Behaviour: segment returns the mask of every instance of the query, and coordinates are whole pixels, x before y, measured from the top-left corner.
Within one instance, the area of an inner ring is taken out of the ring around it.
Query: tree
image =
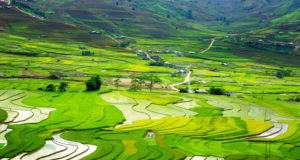
[[[140,90],[141,90],[143,86],[146,82],[145,80],[147,79],[146,75],[138,75],[133,77],[135,78],[133,79],[136,79],[139,91]]]
[[[150,92],[152,91],[154,84],[158,83],[162,82],[161,81],[158,77],[153,75],[153,74],[148,75],[142,74],[144,75],[139,75],[132,77],[131,86],[130,85],[130,90],[135,90],[133,91],[140,90],[141,90],[144,84],[150,91]]]
[[[118,89],[120,85],[119,82],[120,82],[120,78],[118,78],[114,80],[114,83],[117,88]]]
[[[68,83],[64,82],[60,82],[59,91],[60,92],[66,92],[66,88],[68,85]]]
[[[96,82],[91,79],[87,81],[86,82],[86,90],[89,91],[93,91],[97,90],[97,86]]]
[[[56,89],[55,85],[51,84],[49,84],[48,86],[47,84],[46,91],[51,92],[55,92],[56,90]]]
[[[276,74],[276,77],[281,78],[281,79],[287,76],[290,76],[292,72],[291,70],[278,70]]]
[[[86,80],[86,90],[89,91],[95,91],[100,89],[102,85],[102,81],[99,75],[94,75],[96,76],[92,76],[87,82]]]
[[[138,91],[136,90],[140,89],[138,83],[138,79],[137,78],[133,78],[131,81],[130,89],[128,90],[134,91]]]
[[[193,15],[192,10],[188,10],[187,18],[189,19],[193,19]]]
[[[165,65],[163,61],[156,61],[154,62],[150,62],[149,65],[152,66],[164,66]]]
[[[143,86],[145,83],[145,82],[144,78],[140,78],[139,80],[138,78],[138,85],[141,92]]]
[[[145,80],[149,81],[151,83],[147,83],[146,85],[147,87],[150,91],[151,92],[153,88],[154,84],[162,82],[160,81],[162,80],[158,77],[152,74],[148,75],[145,76]]]
[[[99,75],[95,75],[97,76],[92,77],[95,81],[97,85],[97,89],[99,90],[100,89],[102,85],[102,81]]]
[[[214,87],[210,88],[210,89],[209,93],[215,95],[225,95],[225,90],[221,88],[217,88]]]
[[[60,77],[59,76],[55,74],[52,74],[48,77],[51,79],[59,79]]]

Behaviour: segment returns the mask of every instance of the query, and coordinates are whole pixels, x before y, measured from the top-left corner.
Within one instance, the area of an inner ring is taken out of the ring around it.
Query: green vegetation
[[[7,119],[8,116],[6,111],[1,109],[0,110],[0,122],[1,122]]]
[[[217,88],[214,87],[210,88],[210,89],[209,93],[215,95],[225,95],[225,93],[226,93],[224,89],[220,88]]]
[[[60,82],[60,85],[58,90],[61,92],[66,92],[66,87],[69,85],[65,82]]]
[[[281,70],[277,71],[276,75],[278,78],[282,78],[290,76],[292,72],[291,70]]]
[[[24,159],[101,159],[132,160],[141,159],[176,160],[199,156],[204,158],[212,156],[227,159],[297,159],[300,151],[300,104],[299,7],[300,3],[296,0],[274,1],[261,1],[209,0],[195,1],[181,0],[171,1],[151,0],[128,1],[90,0],[43,0],[37,1],[12,0],[10,6],[0,1],[0,159],[16,159],[20,156]]]
[[[51,92],[55,92],[56,90],[56,86],[52,84],[50,84],[46,87],[45,91]]]
[[[86,82],[86,90],[89,91],[95,91],[100,89],[102,84],[102,81],[100,77],[98,76],[100,75],[95,75],[97,76],[93,76],[87,81]]]
[[[44,144],[45,140],[51,138],[54,133],[61,132],[65,130],[72,130],[91,129],[112,126],[123,121],[122,113],[113,106],[98,97],[97,93],[93,92],[83,93],[53,93],[51,92],[43,93],[29,98],[24,101],[25,104],[34,106],[45,107],[53,107],[57,109],[51,113],[48,119],[36,124],[12,125],[8,127],[14,130],[7,134],[8,145],[0,152],[0,157],[12,157],[23,152],[36,150]],[[81,100],[85,98],[85,102]]]

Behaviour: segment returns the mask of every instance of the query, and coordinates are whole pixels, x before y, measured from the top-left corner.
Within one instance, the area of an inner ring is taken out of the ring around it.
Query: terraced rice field
[[[58,159],[101,159],[105,160],[110,159],[162,159],[211,160],[245,158],[261,158],[265,156],[266,145],[270,157],[277,158],[284,157],[297,158],[299,146],[299,122],[297,118],[283,116],[264,106],[234,98],[220,96],[216,102],[214,96],[204,95],[198,96],[190,94],[159,93],[161,92],[142,94],[138,92],[118,91],[99,93],[94,92],[86,93],[56,93],[34,92],[15,90],[3,90],[0,97],[1,115],[7,115],[2,121],[0,127],[0,143],[3,149],[0,150],[0,156],[4,160],[26,160],[39,159],[43,160]],[[259,118],[263,115],[250,111],[257,109],[257,113],[264,109],[267,120]]]
[[[43,101],[43,97],[47,99],[43,107],[34,107],[34,105],[27,105],[22,102],[28,99],[33,98],[39,94],[16,90],[8,90],[6,91],[1,91],[0,106],[7,114],[7,118],[1,122],[0,142],[5,148],[1,152],[1,158],[4,154],[8,158],[27,160],[40,159],[81,159],[93,153],[97,149],[97,145],[86,144],[70,141],[61,138],[59,132],[63,132],[64,129],[79,128],[85,128],[80,119],[73,119],[81,114],[82,110],[70,111],[68,107],[64,109],[58,106],[63,103],[54,100],[54,108],[47,107],[47,101],[49,102],[50,95],[43,95],[34,100]],[[87,122],[102,119],[105,121],[106,117],[100,116],[103,112],[103,108],[95,112],[94,116],[91,114],[86,114],[86,118],[83,119]],[[85,125],[92,129],[94,127],[86,123]],[[59,97],[59,95],[51,95],[51,98]],[[58,117],[64,115],[65,119],[58,119]],[[115,122],[107,122],[108,125]],[[96,103],[100,104],[101,100]],[[106,104],[102,100],[102,104]],[[96,108],[98,104],[94,104]],[[74,117],[70,117],[70,115],[74,115]],[[100,125],[97,123],[93,125]],[[34,150],[38,151],[32,152]],[[70,103],[72,103],[71,99]],[[120,113],[118,112],[114,114]]]

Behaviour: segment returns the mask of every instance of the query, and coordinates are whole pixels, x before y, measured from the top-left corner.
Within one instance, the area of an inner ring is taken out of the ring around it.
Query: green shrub
[[[8,115],[6,111],[1,109],[0,110],[0,122],[1,122],[7,119]]]
[[[150,62],[149,65],[152,66],[164,66],[164,62],[163,61],[159,61],[157,62]]]
[[[287,76],[290,76],[292,72],[291,70],[278,70],[276,74],[276,77],[281,78],[283,78]]]
[[[56,90],[56,89],[55,85],[51,84],[50,84],[46,87],[46,91],[51,92],[55,92]]]
[[[94,53],[90,51],[82,51],[82,56],[94,56]]]
[[[215,95],[225,95],[225,93],[226,93],[224,89],[220,88],[217,88],[214,87],[210,88],[210,89],[209,93]]]
[[[86,90],[89,91],[95,91],[100,89],[102,84],[102,81],[99,75],[94,75],[96,76],[92,76],[87,82],[86,80]]]
[[[188,89],[186,88],[180,88],[179,91],[181,93],[188,93]]]
[[[65,82],[60,82],[59,91],[60,92],[66,92],[66,87],[69,85]]]
[[[59,79],[60,77],[59,76],[55,74],[52,74],[48,77],[51,79]]]

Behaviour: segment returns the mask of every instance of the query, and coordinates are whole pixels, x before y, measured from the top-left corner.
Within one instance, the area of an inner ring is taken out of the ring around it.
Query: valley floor
[[[163,160],[174,159],[196,160],[201,159],[299,159],[300,145],[300,105],[299,101],[300,93],[300,70],[299,65],[278,60],[275,53],[267,53],[273,55],[274,61],[266,61],[245,56],[237,56],[235,48],[219,39],[206,39],[196,44],[198,52],[185,47],[179,53],[172,50],[179,49],[177,40],[162,41],[139,39],[128,48],[110,47],[95,48],[86,43],[69,41],[64,43],[38,38],[28,38],[0,32],[0,158],[5,160],[58,159],[101,159],[105,160],[142,159],[159,159]],[[86,91],[85,83],[93,75],[99,75],[103,81],[102,90],[90,92]],[[132,89],[134,78],[141,75],[154,75],[160,79],[149,90],[149,80],[145,80],[137,89]],[[62,81],[68,83],[67,92],[46,91],[46,87],[52,84],[56,88],[60,87]],[[161,50],[161,52],[147,53],[148,60],[144,60],[131,48],[138,48],[144,50]],[[228,95],[214,95],[209,93],[213,87],[224,89]],[[163,59],[164,64],[153,64],[157,57]],[[290,69],[291,73],[282,77],[277,75]],[[167,44],[168,50],[161,46],[163,41]],[[247,53],[252,54],[252,48],[246,48]],[[189,44],[188,40],[181,43]],[[121,80],[116,84],[117,79]]]

